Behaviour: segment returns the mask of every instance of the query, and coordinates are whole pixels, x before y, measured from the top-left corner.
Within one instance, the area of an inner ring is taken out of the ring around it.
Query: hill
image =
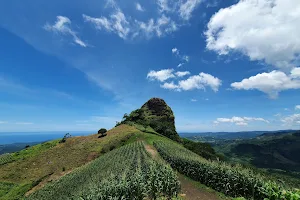
[[[300,150],[300,132],[297,132],[289,134],[265,134],[261,136],[256,139],[246,142],[242,142],[236,145],[231,149],[231,153],[243,157],[247,157],[251,160],[251,164],[252,164],[258,167],[265,168],[281,169],[285,170],[298,171],[300,172],[300,158],[299,154]]]
[[[124,116],[124,120],[120,123],[125,124],[130,124],[135,123],[141,125],[145,127],[149,126],[155,130],[156,132],[161,134],[173,140],[178,141],[179,141],[179,136],[177,132],[176,133],[175,122],[175,118],[172,110],[166,103],[163,99],[157,98],[152,98],[146,102],[141,108],[133,111],[128,115],[126,113]]]
[[[29,146],[33,146],[40,143],[41,142],[31,142],[29,143],[20,143],[6,144],[0,145],[0,155],[3,154],[7,153],[11,153],[22,150]]]
[[[199,197],[199,192],[202,199],[206,195],[201,195],[200,189],[192,185],[188,178],[199,184],[206,184],[201,188],[211,187],[209,194],[211,200],[220,200],[218,191],[222,193],[222,198],[229,199],[236,197],[244,197],[248,199],[280,199],[291,200],[300,198],[300,192],[290,188],[286,185],[266,175],[242,166],[219,161],[210,145],[179,138],[175,128],[173,112],[162,100],[156,98],[150,100],[139,109],[133,112],[114,128],[108,131],[106,136],[97,134],[87,136],[64,138],[64,140],[55,140],[33,146],[11,154],[0,155],[0,200],[15,199],[40,200],[65,199],[88,199],[93,200],[122,199],[151,200],[181,199],[191,200]],[[183,194],[179,184],[183,184],[184,191],[192,194]],[[170,124],[169,131],[164,131],[161,127],[167,128]],[[154,130],[161,130],[160,134]]]
[[[130,137],[140,132],[140,131],[130,126],[122,125],[107,132],[107,136],[99,139],[97,134],[86,136],[68,138],[65,143],[59,143],[59,140],[51,141],[34,146],[15,153],[0,156],[0,199],[12,199],[13,196],[17,199],[29,190],[33,188],[36,189],[48,182],[53,181],[64,175],[69,173],[76,168],[85,164],[105,153],[123,145]]]

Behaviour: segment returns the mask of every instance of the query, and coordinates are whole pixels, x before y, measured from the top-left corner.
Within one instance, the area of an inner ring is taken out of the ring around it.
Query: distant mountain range
[[[260,135],[266,134],[270,134],[274,135],[287,133],[295,131],[296,130],[280,130],[276,131],[251,131],[233,132],[201,132],[189,133],[185,133],[183,132],[178,134],[182,137],[189,138],[205,137],[209,137],[219,139],[225,139],[229,140],[238,139],[249,139],[254,138]]]

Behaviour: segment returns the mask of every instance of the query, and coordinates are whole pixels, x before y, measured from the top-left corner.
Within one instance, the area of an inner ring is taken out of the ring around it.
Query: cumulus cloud
[[[259,121],[267,123],[269,123],[269,121],[262,118],[248,117],[237,117],[235,116],[231,118],[217,118],[214,122],[214,124],[225,123],[232,123],[236,125],[243,126],[244,126],[248,125],[249,122],[255,121]]]
[[[173,82],[169,83],[166,83],[160,86],[163,88],[168,89],[179,91],[185,90],[183,91],[185,91],[197,89],[201,89],[205,90],[206,87],[210,87],[214,92],[217,92],[222,83],[222,81],[216,77],[212,76],[212,75],[201,72],[199,75],[190,76],[188,79],[179,81],[178,84],[174,84]]]
[[[296,78],[298,78],[296,77],[300,78],[300,67],[296,67],[298,68],[293,68],[291,71],[291,77]]]
[[[295,108],[295,110],[300,110],[300,105],[296,105]]]
[[[207,26],[206,36],[207,48],[215,51],[221,55],[227,54],[232,51],[236,51],[248,56],[252,60],[264,61],[266,63],[281,69],[290,69],[299,63],[300,57],[300,42],[299,38],[300,32],[300,11],[300,5],[299,0],[242,0],[237,3],[229,7],[220,10],[212,16]],[[297,73],[299,73],[299,69],[297,69]]]
[[[190,75],[190,72],[188,71],[179,71],[175,73],[176,76],[181,77],[188,75]]]
[[[294,114],[289,116],[288,116],[281,119],[281,120],[284,124],[285,125],[291,125],[289,126],[294,125],[300,125],[300,114]]]
[[[268,73],[264,73],[258,74],[249,78],[244,79],[240,82],[235,82],[231,84],[231,88],[232,87],[237,90],[258,90],[263,92],[269,95],[270,98],[277,98],[279,93],[280,92],[284,90],[293,89],[300,89],[300,80],[299,78],[292,75],[292,74],[288,75],[283,72],[275,70]]]
[[[174,70],[172,69],[162,69],[164,70],[156,71],[152,70],[147,74],[147,78],[151,80],[157,80],[163,82],[171,78],[173,78],[176,76],[173,73]]]
[[[162,88],[167,89],[180,91],[181,90],[178,85],[174,84],[173,80],[172,82],[168,83],[163,83],[165,84],[161,85]]]
[[[135,6],[136,6],[136,10],[143,12],[146,10],[141,6],[141,4],[140,3],[136,3]]]
[[[46,25],[44,27],[45,30],[50,31],[61,34],[65,35],[69,35],[73,37],[73,41],[77,44],[83,47],[87,47],[87,44],[80,39],[74,31],[70,28],[71,22],[72,21],[68,18],[64,16],[57,16],[57,18],[56,22],[52,25],[48,23],[46,23]]]

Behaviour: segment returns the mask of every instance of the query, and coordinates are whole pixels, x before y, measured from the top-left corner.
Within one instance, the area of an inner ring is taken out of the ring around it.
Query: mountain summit
[[[146,102],[141,108],[133,111],[128,115],[125,114],[123,123],[136,123],[145,126],[149,126],[155,130],[157,132],[173,140],[178,140],[179,136],[176,131],[175,124],[175,118],[172,110],[163,99],[157,98],[152,98]]]

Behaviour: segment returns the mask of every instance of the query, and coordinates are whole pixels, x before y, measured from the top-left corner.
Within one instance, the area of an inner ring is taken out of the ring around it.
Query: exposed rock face
[[[157,132],[170,138],[171,139],[175,140],[179,140],[179,137],[176,131],[175,124],[175,118],[172,110],[166,103],[163,99],[157,98],[152,98],[146,102],[141,108],[134,111],[124,120],[124,122],[129,121],[130,121],[146,126],[150,126]]]

